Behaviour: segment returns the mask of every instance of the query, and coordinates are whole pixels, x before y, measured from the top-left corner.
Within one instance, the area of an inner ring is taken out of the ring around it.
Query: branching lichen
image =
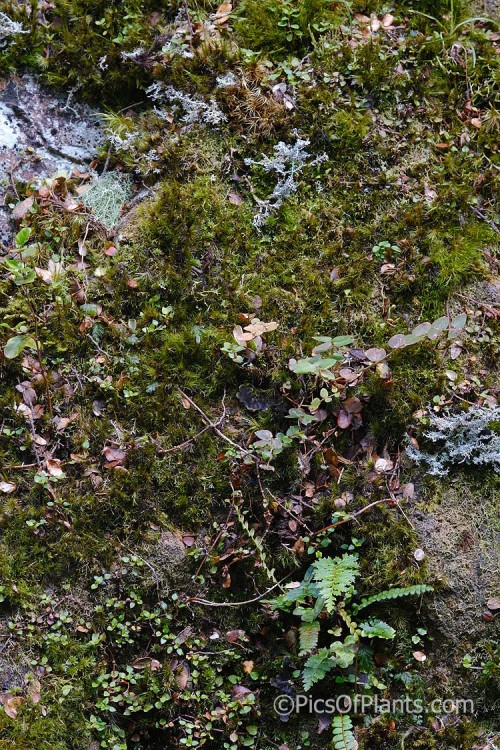
[[[500,422],[500,407],[496,406],[491,408],[473,406],[468,411],[442,416],[432,415],[430,419],[430,429],[424,433],[426,438],[436,445],[437,452],[430,454],[422,451],[410,443],[407,448],[407,454],[414,462],[427,464],[429,474],[442,476],[448,473],[450,466],[460,464],[472,464],[492,467],[495,471],[500,472],[500,434],[492,428],[493,423]]]
[[[8,43],[8,39],[18,34],[28,34],[28,31],[24,29],[21,23],[12,20],[8,15],[3,12],[0,12],[0,48],[4,47]]]
[[[178,113],[180,122],[186,125],[191,126],[196,124],[210,126],[218,125],[226,121],[226,117],[219,107],[217,103],[213,98],[206,102],[200,98],[178,90],[172,86],[167,86],[160,82],[156,82],[145,90],[150,99],[156,103],[170,103]]]
[[[310,143],[308,139],[297,138],[294,144],[289,145],[281,141],[274,146],[274,153],[272,157],[265,156],[259,161],[249,158],[245,159],[245,164],[261,166],[266,173],[277,172],[278,180],[269,198],[259,202],[259,210],[254,219],[254,225],[258,228],[264,224],[272,213],[279,209],[285,200],[298,190],[298,184],[296,177],[306,166],[312,166],[328,159],[327,154],[322,154],[310,161],[310,153],[306,150]]]

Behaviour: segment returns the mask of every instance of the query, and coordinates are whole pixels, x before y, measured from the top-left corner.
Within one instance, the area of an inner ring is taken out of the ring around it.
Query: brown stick
[[[237,602],[213,602],[196,597],[190,597],[188,601],[206,606],[221,607],[236,607],[254,603],[260,600],[266,596],[272,591],[279,586],[292,575],[296,571],[293,571],[286,576],[263,593],[249,600]]]
[[[371,508],[381,504],[385,504],[390,503],[397,506],[399,504],[392,498],[384,498],[384,499],[373,502],[366,506],[360,510],[344,519],[341,520],[324,527],[319,530],[314,532],[312,536],[316,536],[321,533],[354,520],[357,517],[363,514]]]
[[[11,465],[2,467],[2,469],[7,470],[22,470],[35,467],[39,464],[35,463],[25,464],[15,465]]]

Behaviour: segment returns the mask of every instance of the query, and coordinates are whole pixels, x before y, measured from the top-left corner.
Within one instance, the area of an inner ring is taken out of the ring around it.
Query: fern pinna
[[[346,713],[333,718],[332,723],[332,730],[333,740],[332,747],[336,750],[357,750],[358,744],[354,736],[352,722],[350,718]]]

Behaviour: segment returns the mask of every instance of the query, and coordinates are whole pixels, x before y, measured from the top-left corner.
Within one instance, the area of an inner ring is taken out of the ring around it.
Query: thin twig
[[[213,429],[216,434],[222,439],[229,444],[243,453],[250,456],[251,452],[232,440],[220,430],[218,428],[218,423],[214,423],[202,409],[183,391],[179,389],[180,394],[194,407],[202,417],[209,428]]]
[[[109,164],[112,151],[112,146],[110,145],[108,149],[108,150],[105,162],[101,176],[105,174],[107,171]]]
[[[3,466],[2,469],[7,471],[8,470],[22,470],[36,467],[38,465],[35,461],[35,463],[26,464],[14,465]]]
[[[493,220],[489,219],[487,215],[478,208],[474,206],[471,206],[473,212],[493,229],[496,233],[500,234],[500,230]]]
[[[256,597],[248,600],[237,602],[213,602],[196,597],[189,598],[189,601],[206,606],[221,607],[236,607],[254,603],[264,598],[272,591],[279,586],[292,575],[296,571],[291,571],[290,573],[264,592]]]
[[[188,439],[182,443],[167,449],[160,448],[156,452],[160,455],[164,455],[181,450],[187,447],[196,441],[203,434],[211,429],[211,425],[208,425],[202,429],[191,438]],[[221,420],[220,420],[215,424],[220,424]]]
[[[383,504],[389,503],[399,506],[398,502],[391,498],[385,498],[371,503],[360,510],[344,519],[331,524],[318,530],[314,532],[313,536],[316,536],[323,532],[349,522],[353,520],[357,517],[363,514],[370,509],[378,505]]]
[[[233,510],[233,505],[231,504],[227,517],[223,525],[216,536],[215,539],[210,546],[205,556],[201,561],[194,575],[195,579],[199,575],[206,562],[222,536],[223,533],[227,530],[229,521]]]
[[[184,0],[184,7],[186,15],[189,33],[190,37],[189,42],[190,51],[194,50],[193,49],[193,35],[194,37],[193,27],[189,11],[187,0]]]
[[[495,317],[500,317],[500,310],[481,302],[461,293],[458,293],[455,295],[461,298],[476,306],[481,307],[491,313]]]

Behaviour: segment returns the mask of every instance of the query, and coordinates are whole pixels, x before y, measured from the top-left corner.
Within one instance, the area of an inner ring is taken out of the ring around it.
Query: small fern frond
[[[395,637],[396,633],[395,629],[390,626],[385,622],[380,620],[370,619],[369,621],[360,623],[359,627],[361,632],[361,637],[391,639]]]
[[[342,714],[334,717],[332,721],[333,739],[332,747],[336,750],[357,750],[358,744],[353,733],[353,726],[350,717],[346,714]]]
[[[342,669],[346,669],[354,663],[359,647],[359,640],[357,635],[350,635],[345,638],[344,642],[338,641],[333,642],[330,647],[330,651],[334,660],[335,665]]]
[[[361,600],[360,604],[352,606],[354,614],[365,608],[371,604],[406,596],[418,596],[433,590],[432,586],[424,584],[418,584],[402,588],[395,588],[383,591]]]
[[[316,683],[325,677],[326,674],[335,666],[335,662],[331,655],[330,650],[326,648],[321,648],[318,653],[310,656],[305,663],[302,677],[303,679],[304,689],[307,691]]]
[[[305,623],[301,625],[299,630],[300,650],[300,655],[304,655],[310,652],[316,648],[318,641],[320,629],[320,625],[317,621],[315,622]]]
[[[337,605],[337,612],[348,628],[350,633],[352,634],[356,633],[357,627],[358,627],[350,615],[346,610],[344,606],[344,602],[342,602]]]
[[[341,557],[335,558],[323,558],[315,562],[313,566],[314,570],[313,577],[325,606],[326,610],[331,613],[335,610],[335,600],[342,595],[351,593],[359,569],[358,556],[345,554]]]

